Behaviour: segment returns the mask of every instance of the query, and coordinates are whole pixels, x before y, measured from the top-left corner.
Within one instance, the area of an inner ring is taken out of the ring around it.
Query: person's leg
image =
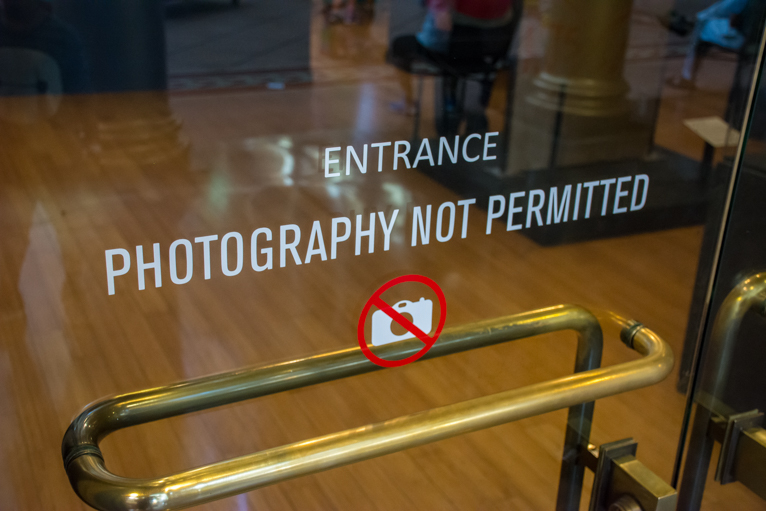
[[[403,100],[399,101],[395,101],[389,104],[390,109],[396,112],[402,113],[406,115],[415,115],[417,108],[414,92],[414,79],[412,75],[397,68],[396,73],[399,84],[404,94]]]
[[[413,63],[421,54],[420,45],[414,35],[406,35],[395,38],[392,42],[386,57],[387,62],[393,65],[397,70],[397,78],[404,95],[404,99],[390,104],[391,109],[408,115],[414,115],[416,108],[413,87],[412,69]]]
[[[507,57],[514,35],[514,29],[517,25],[512,20],[508,25],[485,30],[483,34],[484,38],[484,42],[485,54],[495,63],[499,62]],[[485,75],[481,84],[481,91],[480,104],[484,109],[488,106],[496,74],[493,72]]]
[[[681,75],[681,79],[687,81],[685,82],[693,83],[696,72],[699,66],[699,54],[701,42],[700,36],[705,22],[700,22],[695,25],[690,41],[690,42],[684,62]]]
[[[507,25],[491,28],[485,28],[457,25],[453,28],[453,36],[450,47],[450,58],[456,67],[468,70],[475,81],[478,75],[479,80],[470,84],[467,88],[467,94],[460,94],[455,90],[452,94],[456,101],[455,109],[466,122],[466,128],[469,133],[476,133],[486,131],[488,127],[488,121],[486,111],[491,95],[495,78],[494,63],[506,57],[514,34],[514,24],[511,20]]]

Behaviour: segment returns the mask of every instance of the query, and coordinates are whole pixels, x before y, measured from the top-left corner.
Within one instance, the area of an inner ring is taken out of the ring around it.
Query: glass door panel
[[[699,353],[700,363],[693,395],[694,414],[684,467],[680,509],[721,507],[736,499],[761,501],[751,505],[757,508],[763,505],[764,492],[759,482],[763,477],[756,472],[761,462],[752,467],[740,466],[740,454],[736,453],[740,432],[750,431],[743,436],[744,454],[757,456],[766,449],[757,442],[751,446],[747,443],[751,434],[760,439],[762,421],[759,417],[764,407],[760,369],[763,356],[759,333],[762,319],[757,305],[762,299],[763,274],[759,271],[763,263],[759,222],[760,189],[763,178],[763,130],[764,114],[762,74],[755,86],[746,139],[738,158],[739,169],[732,184],[733,191],[725,216],[726,225],[716,241],[722,245],[713,264],[714,278],[707,321],[701,335],[703,343]],[[732,431],[718,442],[705,431],[706,426],[716,422]]]
[[[156,478],[273,448],[569,376],[586,367],[574,333],[557,331],[447,354],[446,342],[499,318],[571,303],[588,311],[603,324],[602,368],[642,360],[619,337],[633,325],[615,317],[638,320],[665,341],[676,357],[672,371],[664,380],[595,400],[592,420],[579,420],[574,441],[567,403],[477,431],[197,504],[203,509],[588,509],[593,476],[575,450],[633,437],[640,447],[636,457],[660,479],[675,485],[679,440],[684,446],[688,401],[710,273],[763,35],[763,15],[754,1],[695,17],[712,2],[499,1],[455,2],[365,1],[87,0],[0,0],[0,286],[0,448],[0,510],[88,509],[71,467],[92,463],[125,478]],[[108,397],[249,367],[260,367],[354,349],[368,373],[211,408],[178,405],[176,416],[116,431],[97,446],[65,444],[62,468],[62,436],[85,406]],[[704,508],[719,509],[724,499],[746,510],[766,507],[749,492],[708,484]],[[577,481],[584,474],[583,492],[564,508],[559,480]],[[723,19],[732,30],[723,45],[709,39],[705,26],[720,27]],[[757,133],[743,164],[757,160]],[[118,510],[114,501],[95,498],[89,503]],[[726,291],[717,283],[711,311]],[[122,506],[138,506],[126,489]],[[416,355],[399,347],[421,343]]]

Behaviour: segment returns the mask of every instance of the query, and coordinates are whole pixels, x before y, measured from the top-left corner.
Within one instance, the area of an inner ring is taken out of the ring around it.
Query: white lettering
[[[487,235],[491,234],[492,220],[501,217],[504,212],[505,208],[505,197],[501,195],[489,196],[487,223],[486,230]],[[495,203],[499,203],[499,209],[495,212],[494,205]]]
[[[332,152],[341,150],[341,147],[333,147],[331,148],[325,148],[325,168],[324,166],[325,173],[325,178],[336,177],[340,176],[340,172],[336,170],[336,172],[330,172],[330,165],[337,164],[341,161],[338,159],[331,159],[330,154]]]
[[[451,202],[445,202],[438,208],[437,214],[435,232],[437,241],[442,242],[448,241],[453,237],[456,212],[455,205]],[[443,218],[444,210],[449,208],[449,220],[447,233],[446,235],[442,235]]]
[[[513,215],[522,211],[523,207],[522,206],[514,207],[514,205],[516,198],[521,198],[525,196],[526,192],[516,192],[510,194],[509,199],[509,207],[507,223],[507,231],[520,230],[524,226],[521,224],[513,224]]]
[[[127,250],[120,248],[116,249],[105,250],[108,291],[109,296],[115,294],[115,286],[114,279],[115,277],[124,275],[130,270],[131,264],[131,259],[130,254]],[[113,259],[117,254],[123,258],[123,266],[120,270],[115,270],[114,265],[114,261]]]
[[[393,170],[398,170],[398,161],[400,158],[404,160],[407,169],[411,169],[411,166],[407,156],[411,148],[409,142],[405,141],[396,141],[394,147],[394,163]],[[401,146],[405,147],[405,151],[402,153],[399,148]]]
[[[581,197],[582,183],[578,183],[577,185],[574,205],[573,212],[572,220],[575,221],[578,219],[580,200]]]
[[[601,180],[600,184],[605,186],[604,194],[603,198],[601,216],[605,216],[606,214],[609,195],[609,190],[611,184],[615,183],[616,179],[612,178],[611,179]]]
[[[378,148],[378,169],[377,167],[378,172],[382,172],[382,170],[384,147],[391,146],[391,142],[385,142],[383,143],[375,143],[371,144],[371,147]]]
[[[314,221],[311,232],[305,262],[305,264],[309,264],[312,256],[319,255],[322,261],[327,261],[327,255],[323,239],[323,236],[320,223],[319,221]],[[316,243],[317,248],[314,248]]]
[[[138,275],[138,286],[139,290],[145,290],[145,271],[148,269],[153,269],[154,273],[155,287],[158,288],[162,286],[161,270],[160,247],[160,243],[153,243],[153,251],[154,261],[151,263],[144,263],[143,245],[136,246],[136,264]]]
[[[258,236],[262,234],[265,235],[267,241],[272,241],[272,231],[267,228],[260,228],[253,231],[251,238],[251,265],[253,270],[259,272],[272,269],[273,265],[273,251],[271,247],[268,247],[260,249],[260,253],[266,255],[266,264],[262,265],[258,264],[257,256],[258,256],[257,240]]]
[[[432,167],[434,163],[430,146],[429,139],[424,138],[421,144],[416,157],[413,164],[413,168],[417,168],[418,162],[421,160],[427,160]],[[425,156],[423,154],[425,148]]]
[[[542,217],[540,211],[544,205],[545,201],[545,192],[539,189],[530,191],[528,201],[526,223],[525,228],[530,228],[532,216],[534,213],[538,226],[543,226]],[[535,197],[537,197],[541,200],[538,204],[534,204]]]
[[[495,160],[497,157],[494,155],[489,157],[488,152],[489,148],[493,148],[498,145],[495,143],[489,143],[489,137],[494,136],[498,136],[500,132],[489,132],[485,134],[484,143],[483,160]]]
[[[221,265],[222,271],[225,276],[234,276],[240,273],[243,267],[244,252],[243,249],[243,239],[240,233],[236,232],[230,232],[223,236],[221,240]],[[230,271],[228,257],[228,241],[232,238],[236,240],[236,268]]]
[[[417,246],[417,238],[418,232],[420,233],[421,245],[429,245],[430,237],[431,205],[426,206],[426,216],[424,221],[420,206],[413,208],[413,216],[412,231],[411,246]]]
[[[390,222],[386,224],[384,212],[378,212],[378,214],[384,235],[384,251],[388,251],[390,247],[390,238],[399,210],[397,209],[393,211],[392,216]]]
[[[459,135],[456,135],[454,141],[454,148],[455,149],[451,150],[445,136],[440,138],[439,148],[438,165],[442,165],[443,158],[443,151],[446,149],[447,154],[452,164],[456,164],[459,152]]]
[[[469,210],[469,206],[476,203],[476,199],[467,199],[458,201],[458,206],[462,206],[463,208],[462,226],[461,233],[461,238],[465,239],[467,237],[468,221]]]
[[[630,181],[632,178],[631,176],[627,176],[618,178],[615,191],[615,197],[613,210],[613,214],[623,213],[627,212],[627,206],[623,207],[619,207],[619,202],[621,197],[625,197],[629,195],[629,190],[622,191],[621,187],[623,183]]]
[[[209,235],[211,236],[195,237],[195,243],[203,243],[203,255],[204,277],[205,280],[209,280],[211,277],[210,252],[210,243],[213,241],[218,240],[218,235]]]
[[[345,217],[332,218],[331,237],[331,259],[336,259],[337,255],[337,247],[338,243],[348,240],[351,234],[351,220]],[[338,236],[338,227],[339,223],[345,225],[345,232],[343,236]]]
[[[599,181],[593,181],[589,182],[583,183],[583,187],[588,189],[588,194],[586,204],[586,209],[584,217],[586,219],[590,218],[590,213],[592,202],[593,188],[599,184]]]
[[[481,136],[475,133],[467,136],[463,143],[462,151],[462,155],[465,161],[470,162],[477,161],[480,157],[480,155],[474,156],[476,157],[470,158],[467,154],[467,147],[468,143],[471,139],[475,138],[480,140]]]
[[[547,218],[546,221],[546,225],[550,225],[552,220],[556,224],[568,221],[569,208],[572,185],[566,185],[562,195],[560,209],[558,206],[558,196],[557,187],[551,187],[549,193]]]
[[[346,175],[350,175],[351,163],[352,156],[355,161],[357,166],[362,174],[365,174],[367,169],[368,146],[369,145],[365,144],[363,150],[363,161],[360,160],[353,146],[347,146],[346,157]]]
[[[181,285],[189,282],[193,275],[193,252],[191,242],[185,239],[180,239],[173,242],[170,247],[169,252],[170,274],[171,280],[174,284]],[[182,245],[185,249],[186,273],[185,277],[181,280],[178,276],[177,269],[177,248]]]
[[[636,175],[634,183],[630,210],[635,211],[642,209],[646,203],[648,193],[649,179],[648,175],[644,174]],[[643,190],[643,194],[641,199],[640,204],[636,200],[638,193],[639,183],[644,182]]]
[[[294,261],[296,265],[301,265],[302,263],[297,251],[296,248],[299,243],[301,238],[301,234],[299,226],[294,224],[280,226],[280,267],[286,267],[286,254],[289,249],[291,253]],[[287,244],[287,231],[292,231],[294,234],[294,240]]]
[[[368,253],[374,253],[374,247],[375,219],[375,213],[370,213],[370,224],[368,230],[362,230],[362,214],[357,214],[356,219],[355,254],[357,256],[361,254],[361,237],[368,237]]]

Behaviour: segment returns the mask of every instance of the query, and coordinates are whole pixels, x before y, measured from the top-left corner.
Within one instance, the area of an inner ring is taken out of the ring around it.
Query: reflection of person
[[[50,4],[41,0],[0,0],[1,9],[0,14],[0,95],[15,95],[57,93],[81,93],[89,91],[89,79],[83,45],[75,31],[65,23],[53,15]]]
[[[487,69],[487,64],[495,62],[506,55],[513,36],[513,26],[515,19],[514,0],[428,0],[426,17],[419,33],[415,35],[407,35],[396,38],[392,43],[388,56],[389,62],[406,73],[412,73],[416,63],[420,61],[431,63],[440,69],[445,81],[443,107],[447,113],[456,107],[455,90],[459,73],[470,71],[481,71]],[[407,113],[414,113],[415,107],[409,76],[402,75],[402,86],[405,92],[404,104],[397,107]],[[486,109],[493,81],[489,77],[482,82],[480,105]]]
[[[710,46],[716,46],[733,51],[739,51],[745,43],[746,35],[743,30],[745,21],[743,14],[749,2],[757,2],[763,0],[721,0],[708,8],[696,14],[696,19],[694,23],[681,17],[675,20],[670,28],[684,35],[677,27],[681,25],[685,28],[684,32],[693,25],[690,45],[684,63],[681,76],[671,81],[672,86],[693,87],[694,78],[699,65],[700,58]]]
[[[426,16],[420,31],[415,35],[406,35],[398,37],[393,41],[387,55],[387,60],[400,70],[399,75],[400,84],[404,92],[404,101],[390,105],[395,110],[410,115],[415,113],[415,103],[411,80],[409,74],[413,72],[415,63],[421,61],[435,64],[445,58],[449,50],[449,38],[452,27],[452,21],[451,6],[449,0],[430,0],[426,3],[427,9]]]
[[[339,23],[350,24],[361,24],[370,23],[374,15],[374,0],[364,0],[360,2],[356,0],[325,0],[322,12],[327,24],[335,24]]]

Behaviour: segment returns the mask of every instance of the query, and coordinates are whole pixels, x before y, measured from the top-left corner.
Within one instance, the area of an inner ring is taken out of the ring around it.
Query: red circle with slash
[[[382,367],[399,367],[414,362],[422,357],[434,344],[442,332],[446,319],[446,300],[443,291],[433,280],[421,275],[405,275],[393,279],[378,288],[365,305],[361,313],[358,325],[358,339],[361,350],[370,361]],[[399,360],[386,360],[373,354],[365,338],[365,326],[368,313],[373,305],[383,312],[417,338],[424,343],[424,347],[416,353],[406,358]],[[428,335],[388,304],[381,297],[382,293],[399,284],[413,282],[424,284],[430,288],[437,296],[440,308],[440,317],[439,322],[432,336]]]

